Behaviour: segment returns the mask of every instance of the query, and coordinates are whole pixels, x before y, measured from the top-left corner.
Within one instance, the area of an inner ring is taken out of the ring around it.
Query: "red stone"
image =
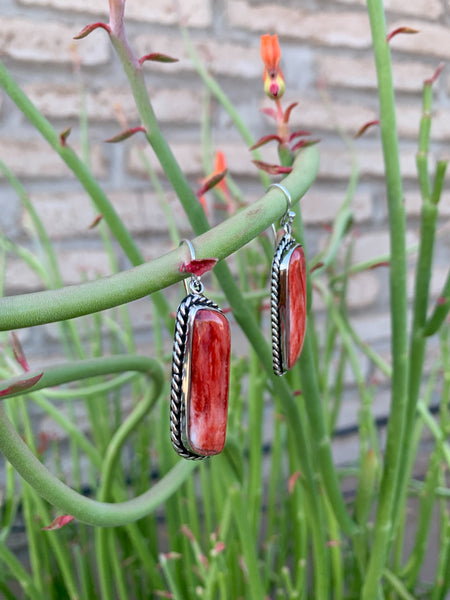
[[[288,323],[286,329],[289,336],[286,346],[288,351],[287,354],[287,366],[290,370],[299,357],[302,350],[306,327],[306,312],[307,306],[306,283],[306,264],[304,252],[302,247],[298,246],[292,253],[289,261],[288,274]]]
[[[225,444],[227,420],[230,361],[230,335],[229,324],[225,316],[219,312],[206,308],[201,308],[196,311],[192,331],[191,360],[191,376],[190,395],[187,408],[187,435],[189,444],[193,452],[203,456],[215,455],[221,452]]]

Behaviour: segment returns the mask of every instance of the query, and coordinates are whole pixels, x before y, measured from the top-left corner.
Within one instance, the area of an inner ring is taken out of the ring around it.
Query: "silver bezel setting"
[[[288,232],[281,237],[276,249],[272,262],[271,279],[271,319],[273,370],[276,375],[281,376],[288,370],[288,348],[290,336],[289,325],[289,293],[288,289],[289,267],[291,257],[296,248],[301,247],[292,237]]]
[[[182,300],[177,310],[173,348],[170,409],[170,428],[172,445],[179,456],[191,460],[202,460],[207,457],[198,454],[190,447],[188,425],[186,416],[189,412],[191,380],[192,336],[193,326],[196,313],[204,307],[224,315],[216,303],[200,294],[192,293]]]

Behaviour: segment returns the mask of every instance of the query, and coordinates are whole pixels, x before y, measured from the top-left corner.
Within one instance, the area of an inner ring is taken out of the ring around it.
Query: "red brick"
[[[314,185],[301,201],[301,205],[302,215],[304,223],[308,225],[319,224],[326,224],[332,222],[340,208],[344,200],[345,192],[341,192],[331,191],[327,188],[322,188],[318,185]],[[360,223],[370,219],[372,212],[372,204],[370,194],[359,191],[357,191],[351,205],[351,208],[355,222]]]
[[[432,19],[440,16],[443,12],[440,0],[411,0],[407,2],[403,0],[384,0],[384,7],[387,12],[399,13],[413,15]],[[366,7],[366,0],[339,0],[337,1],[343,4],[352,4]]]
[[[377,314],[368,316],[366,315],[354,317],[351,318],[351,323],[358,335],[366,342],[371,343],[389,339],[390,336],[391,320],[389,313],[385,313],[381,314]]]
[[[390,250],[389,235],[388,231],[378,231],[380,232],[369,233],[365,233],[359,237],[357,237],[354,244],[352,260],[354,264],[378,259],[380,257],[390,254]],[[417,235],[409,231],[406,236],[406,244],[409,249],[416,246],[418,242]]]
[[[22,139],[0,138],[0,157],[15,174],[16,176],[30,178],[62,178],[73,177],[72,173],[62,160],[44,141],[33,139]],[[91,149],[91,168],[93,172],[98,178],[105,174],[105,167],[103,153],[101,148],[94,145]],[[75,144],[74,148],[77,152],[77,147]]]
[[[134,20],[167,25],[175,25],[181,23],[196,27],[205,27],[211,23],[211,11],[210,0],[185,0],[181,3],[176,3],[171,0],[160,0],[156,3],[140,2],[127,2],[125,16],[126,20]],[[107,2],[95,3],[90,0],[18,0],[22,5],[48,7],[63,10],[67,10],[96,15],[108,18]]]
[[[74,28],[55,22],[30,20],[7,17],[0,17],[0,54],[21,61],[36,63],[74,63],[74,46],[81,64],[90,66],[106,63],[109,58],[109,41],[106,37],[98,36],[92,36],[85,39],[75,45],[73,38],[75,34]]]
[[[373,58],[358,58],[346,56],[327,55],[318,55],[315,60],[319,73],[326,86],[363,89],[377,89],[377,84],[375,66]],[[395,90],[409,92],[417,92],[422,90],[424,80],[432,75],[433,69],[427,64],[414,61],[402,62],[393,59],[393,75]]]
[[[347,304],[349,308],[355,309],[360,308],[366,308],[375,303],[378,298],[380,289],[380,284],[377,275],[372,272],[362,272],[351,276],[348,282]],[[316,310],[324,310],[325,306],[321,298],[319,293],[313,290],[313,308]]]
[[[353,135],[357,132],[364,123],[371,121],[377,118],[377,112],[362,105],[349,102],[345,103],[331,102],[327,105],[319,99],[286,97],[283,100],[283,106],[287,106],[292,102],[298,101],[298,105],[291,113],[290,122],[291,130],[300,129],[306,129],[313,133],[317,130],[327,130],[334,131],[337,126],[349,133]],[[267,99],[263,105],[268,108],[274,104]],[[273,120],[267,117],[267,122],[269,126],[273,127]]]
[[[321,158],[319,172],[320,177],[325,178],[348,179],[351,173],[352,158],[347,150],[342,146],[335,146],[331,144],[320,146]],[[359,169],[360,178],[366,176],[384,178],[384,166],[381,147],[375,148],[365,140],[361,140],[355,143],[355,149],[357,153],[357,165]],[[409,178],[416,179],[416,168],[415,151],[409,149],[400,151],[400,163],[403,176]]]
[[[419,100],[415,106],[410,106],[398,105],[397,110],[397,122],[399,134],[406,137],[412,137],[418,139],[420,125],[420,121],[422,116],[422,106]],[[431,140],[442,141],[450,139],[450,111],[442,107],[433,108],[432,115]]]
[[[55,193],[46,193],[32,194],[31,199],[50,237],[55,239],[75,238],[81,236],[97,236],[97,229],[88,229],[97,215],[96,210],[91,200],[86,194],[78,192],[67,192]],[[108,193],[109,199],[128,229],[133,233],[142,233],[146,232],[167,233],[167,224],[165,215],[155,195],[143,192],[121,190]],[[186,227],[186,219],[180,204],[173,194],[169,193],[167,197],[167,203],[171,210],[178,227],[182,229]],[[23,227],[27,227],[29,223],[28,213],[24,213],[22,219]]]
[[[290,8],[275,4],[251,5],[243,0],[228,0],[228,16],[231,24],[235,27],[244,27],[253,31],[270,32],[275,32],[281,35],[294,37],[296,40],[313,42],[327,45],[357,48],[368,48],[371,44],[371,39],[369,23],[367,15],[361,11],[355,12],[328,12],[324,11],[314,12]]]
[[[407,216],[414,217],[419,217],[421,212],[422,200],[420,193],[417,191],[407,191],[405,194],[405,205]],[[444,190],[438,206],[439,216],[445,218],[450,217],[450,193],[448,190]]]
[[[62,274],[63,280],[66,285],[71,285],[79,283],[86,279],[91,280],[110,274],[109,261],[105,252],[96,250],[79,249],[75,251],[62,251],[58,253],[58,260]],[[45,288],[40,278],[28,265],[18,258],[11,258],[7,260],[6,269],[6,287],[7,293],[22,293]]]
[[[194,46],[201,60],[208,68],[210,72],[216,74],[243,77],[261,77],[262,69],[259,44],[251,46],[238,44],[222,43],[210,39],[202,42],[193,40]],[[155,70],[169,74],[174,72],[194,70],[194,66],[188,55],[185,45],[180,37],[156,36],[146,34],[137,37],[134,44],[137,55],[141,56],[152,52],[160,52],[179,59],[179,62],[168,64],[148,63],[145,68],[153,71]]]
[[[32,101],[43,114],[50,118],[78,118],[82,107],[80,91],[77,85],[34,83],[23,88]],[[180,89],[153,89],[149,86],[149,94],[158,119],[165,122],[199,123],[201,119],[202,108],[200,92]],[[93,120],[104,121],[117,121],[117,107],[119,106],[129,122],[132,123],[139,119],[134,99],[129,89],[125,88],[113,88],[107,87],[97,92],[88,90],[86,94],[86,108],[88,117]]]
[[[407,26],[419,30],[419,34],[409,35],[397,35],[391,40],[390,44],[393,51],[397,51],[427,55],[443,58],[450,58],[450,28],[444,25],[430,23],[423,21],[408,21]],[[392,31],[397,28],[405,25],[405,21],[399,21],[391,24],[388,30]]]
[[[433,299],[437,298],[442,291],[448,274],[448,265],[444,266],[438,266],[434,265],[432,272],[432,275],[430,283],[430,295]],[[409,300],[412,300],[414,296],[415,276],[415,270],[409,270],[407,276],[407,284],[408,296]]]
[[[216,148],[221,150],[225,155],[229,172],[233,176],[257,176],[258,172],[252,161],[252,156],[250,152],[243,143],[218,143]],[[202,164],[202,150],[200,144],[184,143],[172,143],[170,146],[185,175],[190,176],[203,176],[204,172]],[[143,175],[145,170],[139,157],[136,146],[132,146],[127,163],[128,168],[132,173]],[[278,162],[275,146],[264,149],[264,160],[271,162]],[[154,154],[148,150],[148,158],[156,170],[161,173],[161,169]]]

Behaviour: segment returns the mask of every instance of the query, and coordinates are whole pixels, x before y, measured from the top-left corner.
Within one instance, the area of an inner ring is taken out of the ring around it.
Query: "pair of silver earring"
[[[221,452],[225,443],[227,419],[231,339],[228,321],[219,306],[203,295],[203,285],[198,276],[192,275],[189,283],[186,287],[187,294],[177,309],[173,349],[170,412],[170,426],[172,446],[181,457],[192,460],[200,460]],[[306,273],[304,250],[292,237],[292,222],[295,216],[291,209],[291,196],[283,185],[276,183],[267,188],[277,187],[284,193],[288,204],[286,212],[281,221],[283,233],[276,245],[271,271],[271,316],[273,371],[279,377],[294,365],[301,353],[306,323]],[[191,261],[195,261],[195,252],[190,240],[182,240],[188,245]]]

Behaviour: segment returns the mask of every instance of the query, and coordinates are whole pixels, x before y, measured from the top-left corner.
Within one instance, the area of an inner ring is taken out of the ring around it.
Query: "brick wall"
[[[127,1],[127,32],[136,53],[162,52],[181,59],[176,64],[146,64],[147,81],[156,112],[175,153],[194,187],[204,173],[200,143],[203,97],[203,86],[188,58],[177,27],[180,21],[188,25],[196,48],[254,133],[255,139],[272,131],[272,125],[259,110],[266,104],[262,90],[259,36],[263,33],[279,33],[287,91],[283,102],[299,101],[292,118],[293,125],[307,129],[320,138],[321,164],[318,180],[302,202],[310,255],[324,245],[328,227],[344,196],[352,168],[352,151],[356,157],[360,177],[353,205],[356,227],[355,262],[388,252],[386,207],[379,133],[375,127],[355,142],[352,137],[362,124],[377,117],[376,82],[368,20],[364,0],[311,0],[299,8],[290,0],[279,3],[256,0]],[[80,89],[85,87],[92,169],[149,259],[171,248],[162,212],[138,156],[141,140],[134,138],[118,145],[107,145],[103,141],[121,130],[120,114],[125,116],[131,126],[138,124],[136,110],[117,59],[104,32],[99,30],[78,43],[72,39],[87,23],[107,18],[107,0],[0,0],[0,56],[33,101],[61,132],[71,125],[70,144],[80,146],[79,112],[82,104]],[[67,284],[109,273],[109,266],[97,233],[88,228],[96,214],[78,183],[2,92],[0,96],[0,156],[25,185],[58,248],[64,278]],[[392,0],[386,1],[388,30],[404,24],[421,30],[417,35],[399,36],[392,41],[394,77],[397,91],[398,119],[408,221],[408,242],[415,243],[420,203],[415,166],[422,82],[450,57],[450,0]],[[388,309],[387,270],[382,268],[352,277],[348,294],[355,326],[363,338],[388,354]],[[247,151],[222,107],[212,102],[213,145],[225,152],[230,173],[242,187],[249,202],[263,192]],[[432,158],[447,157],[450,138],[450,73],[447,67],[435,85]],[[0,177],[0,225],[12,239],[33,247],[27,218],[11,188]],[[450,193],[447,184],[441,206],[440,235],[432,287],[436,296],[445,276],[449,254]],[[24,293],[39,288],[39,281],[20,260],[10,255],[7,265],[7,293]],[[54,329],[50,326],[20,334],[38,363],[43,343],[53,349]],[[135,304],[134,321],[147,341],[150,322],[148,306]],[[167,188],[167,199],[175,209],[176,221],[185,233],[191,235],[172,192]],[[120,267],[128,266],[124,258],[119,254]],[[370,367],[367,361],[361,363],[367,374]],[[342,137],[350,139],[351,151]]]

